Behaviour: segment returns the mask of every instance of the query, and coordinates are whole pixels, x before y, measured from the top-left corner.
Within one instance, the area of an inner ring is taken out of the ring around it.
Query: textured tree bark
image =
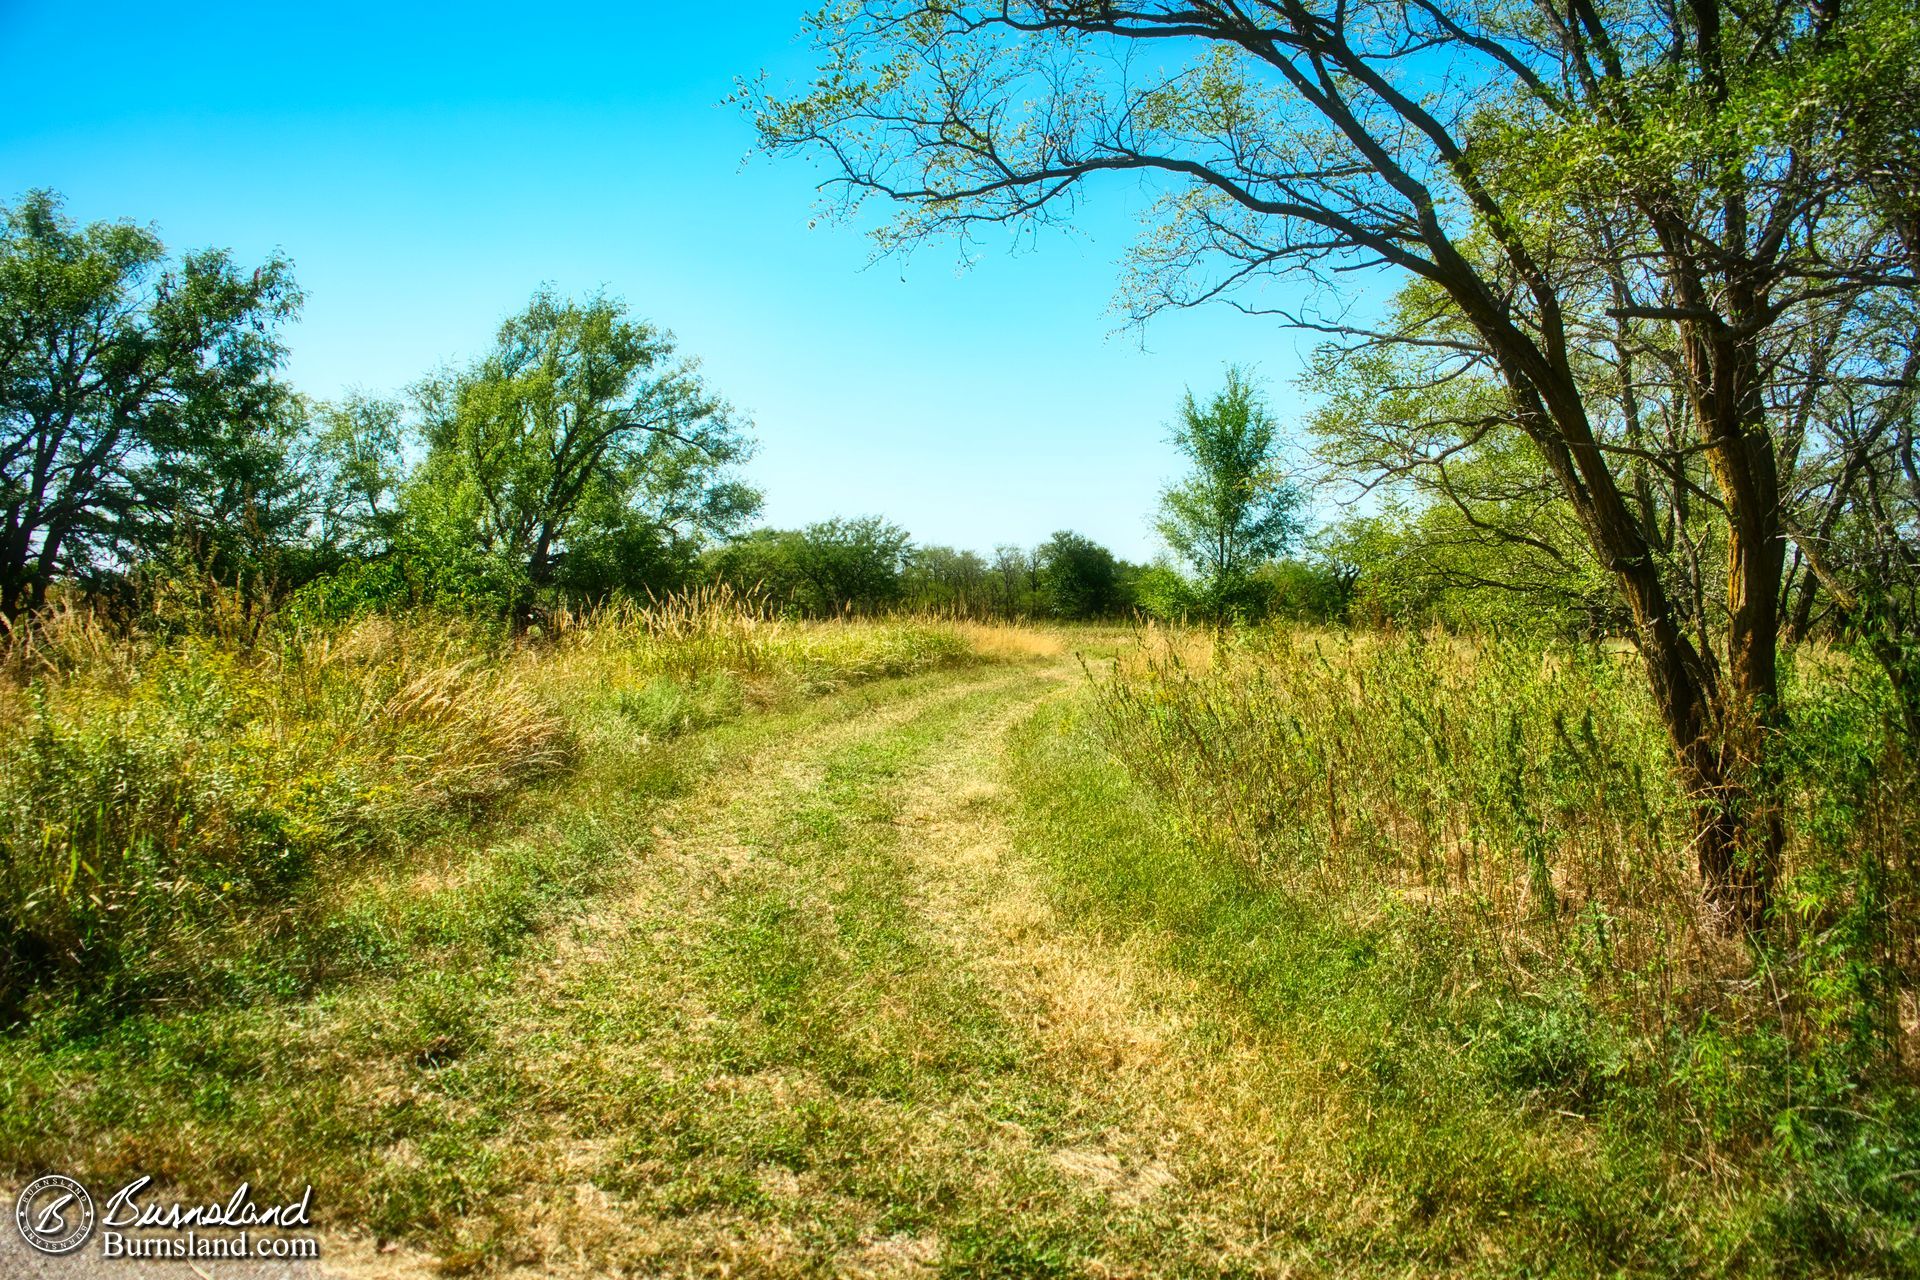
[[[1538,358],[1538,352],[1489,315],[1477,326],[1500,360],[1522,424],[1540,448],[1605,567],[1614,574],[1635,623],[1654,702],[1674,749],[1677,774],[1695,806],[1693,842],[1705,902],[1717,925],[1732,933],[1755,928],[1764,922],[1785,839],[1781,812],[1767,785],[1768,734],[1775,727],[1780,578],[1784,568],[1785,539],[1771,437],[1763,430],[1743,430],[1759,414],[1750,345],[1697,343],[1693,399],[1729,511],[1729,618],[1726,636],[1728,669],[1723,681],[1712,655],[1688,639],[1659,571],[1648,537],[1592,435],[1579,388],[1566,370]],[[1464,281],[1455,299],[1474,300]]]

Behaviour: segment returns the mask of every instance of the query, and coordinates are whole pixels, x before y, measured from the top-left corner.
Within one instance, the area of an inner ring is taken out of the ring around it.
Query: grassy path
[[[312,1181],[326,1224],[325,1269],[355,1275],[1272,1275],[1553,1272],[1525,1261],[1564,1215],[1538,1187],[1579,1184],[1582,1153],[1569,1132],[1456,1100],[1383,1129],[1371,1118],[1389,1096],[1312,1017],[1264,1018],[1196,966],[1170,962],[1168,934],[1076,908],[1073,859],[1165,859],[1123,797],[1085,790],[1047,800],[1019,764],[1050,740],[1065,755],[1092,750],[1065,714],[1080,668],[1061,661],[965,668],[856,688],[784,713],[750,717],[677,743],[665,772],[658,746],[607,750],[463,861],[407,872],[372,897],[405,902],[404,958],[305,1001],[135,1020],[91,1046],[0,1060],[0,1089],[21,1108],[1,1131],[14,1164],[64,1166],[101,1178],[150,1171],[181,1186]],[[1156,872],[1137,875],[1138,892],[1163,894]],[[1443,1137],[1473,1132],[1458,1159]]]
[[[407,1084],[432,1095],[441,1122],[380,1153],[390,1166],[416,1164],[467,1211],[437,1214],[429,1249],[376,1253],[366,1240],[330,1240],[328,1257],[356,1272],[396,1274],[481,1265],[546,1274],[1017,1275],[1265,1269],[1264,1227],[1247,1200],[1288,1154],[1269,1142],[1275,1119],[1246,1060],[1256,1050],[1195,1021],[1191,991],[1142,956],[1065,930],[1015,845],[1004,755],[1009,730],[1077,679],[1078,667],[1062,664],[907,681],[860,710],[769,737],[655,816],[629,881],[544,938],[514,981],[494,987],[463,1012],[476,1044]]]

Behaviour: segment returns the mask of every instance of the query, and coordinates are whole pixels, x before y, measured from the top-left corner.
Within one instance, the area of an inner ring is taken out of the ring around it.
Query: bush
[[[403,610],[413,602],[413,589],[397,559],[356,561],[302,585],[290,597],[284,614],[290,622],[315,626],[339,624],[370,613],[387,613]]]
[[[67,670],[44,670],[15,690],[4,713],[13,739],[0,753],[0,927],[8,944],[0,968],[0,1005],[15,1009],[32,987],[55,978],[108,998],[177,978],[194,947],[262,912],[286,914],[317,870],[418,835],[453,813],[481,807],[566,760],[567,733],[553,711],[458,632],[371,620],[334,634],[247,651],[207,637],[182,638],[151,649],[132,639],[110,644],[101,660]]]

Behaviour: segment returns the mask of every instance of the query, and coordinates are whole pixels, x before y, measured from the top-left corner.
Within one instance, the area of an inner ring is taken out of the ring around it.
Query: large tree
[[[1127,605],[1122,582],[1122,566],[1108,549],[1084,536],[1070,531],[1059,531],[1037,547],[1031,556],[1037,582],[1036,601],[1053,617],[1072,620],[1085,620],[1116,615]]]
[[[361,559],[380,558],[394,550],[404,516],[399,500],[406,477],[406,451],[409,434],[402,402],[357,391],[334,403],[319,406],[314,414],[313,453],[324,494],[321,537],[340,554]]]
[[[734,532],[758,511],[759,495],[736,479],[730,469],[752,450],[743,421],[707,385],[692,362],[677,358],[671,334],[630,316],[623,304],[603,296],[575,302],[544,291],[501,326],[493,350],[470,366],[427,381],[418,390],[428,454],[405,490],[416,535],[455,559],[467,553],[522,610],[536,596],[570,583],[589,592],[620,584],[618,568]],[[369,493],[369,515],[380,508]]]
[[[744,592],[761,594],[782,611],[821,616],[847,611],[874,612],[899,603],[905,591],[904,574],[914,552],[908,532],[878,516],[846,518],[836,517],[795,530],[759,529],[711,552],[707,560],[712,576]]]
[[[246,270],[220,250],[189,254],[172,265],[154,232],[122,221],[77,227],[51,193],[35,192],[0,214],[0,617],[10,622],[41,603],[51,582],[125,568],[127,556],[151,545],[157,524],[225,535],[216,525],[280,520],[284,477],[275,450],[290,421],[288,392],[275,379],[284,353],[276,331],[300,303],[286,261],[276,258]],[[194,472],[222,492],[180,486]]]
[[[184,423],[149,437],[146,460],[129,470],[131,501],[118,549],[130,565],[189,571],[193,576],[243,591],[251,602],[264,603],[328,566],[326,487],[317,467],[309,404],[288,388],[269,385],[261,401],[244,412],[224,411],[207,421]]]
[[[1502,392],[1497,417],[1529,441],[1629,613],[1681,779],[1698,804],[1697,856],[1708,904],[1732,926],[1763,918],[1784,840],[1779,807],[1768,795],[1768,745],[1778,712],[1777,635],[1786,543],[1778,379],[1787,338],[1835,299],[1912,290],[1919,208],[1917,22],[1896,0],[1745,7],[1709,0],[1505,4],[1489,0],[1025,0],[995,4],[857,0],[816,18],[812,31],[826,64],[812,88],[794,97],[756,96],[759,125],[769,148],[825,153],[848,200],[879,193],[904,208],[885,234],[893,242],[1071,217],[1087,179],[1120,172],[1156,181],[1162,215],[1135,255],[1129,295],[1139,313],[1226,297],[1251,310],[1279,310],[1255,286],[1276,272],[1330,281],[1370,267],[1406,272],[1429,288],[1434,306],[1395,325],[1354,324],[1349,310],[1288,306],[1282,318],[1361,342],[1406,346],[1488,372]],[[1687,627],[1664,553],[1628,478],[1636,458],[1656,470],[1680,458],[1704,461],[1707,483],[1691,498],[1713,520],[1727,591],[1711,632]],[[1597,370],[1637,380],[1632,358],[1649,333],[1668,351],[1674,439],[1649,440],[1632,395],[1594,394]]]

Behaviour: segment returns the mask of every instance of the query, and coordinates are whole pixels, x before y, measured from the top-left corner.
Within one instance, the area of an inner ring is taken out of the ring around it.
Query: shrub
[[[0,755],[0,927],[8,944],[0,968],[0,1003],[15,1008],[32,987],[55,977],[111,997],[130,982],[150,986],[182,967],[190,950],[244,918],[289,911],[316,870],[419,835],[451,814],[483,806],[564,762],[568,739],[558,716],[507,669],[491,664],[458,632],[371,620],[342,632],[250,650],[202,636],[151,646],[126,638],[90,664],[42,669],[14,691],[4,714],[13,736]]]

